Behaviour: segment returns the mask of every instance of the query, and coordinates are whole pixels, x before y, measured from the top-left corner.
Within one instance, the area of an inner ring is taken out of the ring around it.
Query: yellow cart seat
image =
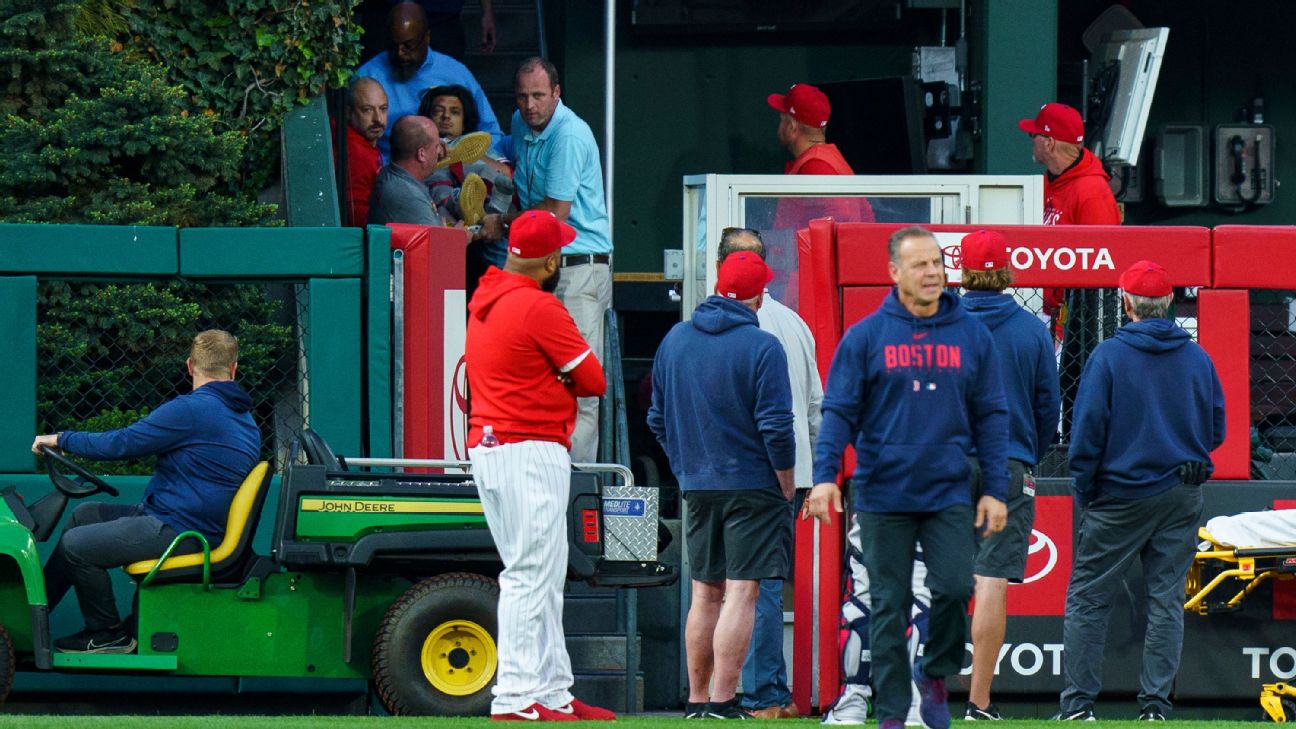
[[[212,582],[235,579],[251,557],[251,545],[263,506],[269,481],[272,474],[269,462],[261,461],[249,473],[237,490],[230,506],[224,536],[220,544],[210,550]],[[151,583],[199,581],[202,577],[203,555],[200,549],[198,552],[172,556],[163,563]],[[151,571],[158,560],[151,559],[132,563],[123,567],[129,576],[140,581]],[[181,546],[197,546],[196,539]]]

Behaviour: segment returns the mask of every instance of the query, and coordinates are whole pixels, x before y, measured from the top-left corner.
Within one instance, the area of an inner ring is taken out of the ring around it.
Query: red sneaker
[[[573,717],[579,720],[608,721],[614,721],[617,717],[613,711],[603,708],[587,704],[575,698],[567,705],[553,710]]]
[[[550,709],[538,703],[534,703],[523,709],[505,713],[491,715],[492,721],[576,721],[577,717],[574,712],[563,712]]]

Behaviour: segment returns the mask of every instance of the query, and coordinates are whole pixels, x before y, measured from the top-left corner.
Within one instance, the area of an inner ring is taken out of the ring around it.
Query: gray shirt
[[[400,223],[430,225],[440,225],[441,221],[435,213],[430,195],[426,185],[397,164],[389,163],[377,174],[372,193],[367,223],[371,225],[383,225],[389,223]]]
[[[774,299],[767,290],[764,296],[764,302],[757,314],[760,328],[774,335],[783,346],[786,355],[792,396],[796,450],[796,461],[794,473],[796,487],[801,489],[813,487],[812,469],[813,453],[812,449],[820,426],[823,391],[816,361],[814,340],[808,327],[797,313]]]

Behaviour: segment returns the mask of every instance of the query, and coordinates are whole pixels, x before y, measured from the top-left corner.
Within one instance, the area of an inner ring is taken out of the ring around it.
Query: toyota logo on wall
[[[1044,533],[1036,529],[1032,529],[1030,543],[1028,549],[1028,565],[1040,562],[1035,556],[1043,551],[1044,562],[1042,566],[1036,571],[1026,576],[1021,584],[1028,584],[1043,578],[1052,572],[1058,561],[1058,548],[1052,539]]]

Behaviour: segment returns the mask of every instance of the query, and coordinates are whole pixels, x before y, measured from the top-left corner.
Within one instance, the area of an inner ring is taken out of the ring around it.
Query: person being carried
[[[193,391],[166,402],[144,418],[125,428],[101,433],[70,431],[36,436],[31,449],[36,453],[41,445],[91,459],[115,460],[157,455],[156,469],[139,504],[87,502],[78,505],[44,569],[49,608],[53,609],[74,586],[86,628],[53,643],[62,652],[127,653],[135,649],[136,641],[119,617],[108,569],[159,556],[182,531],[199,531],[211,542],[221,541],[230,504],[240,484],[258,460],[261,437],[251,413],[252,399],[234,380],[237,369],[237,339],[223,330],[206,330],[195,336],[187,363]],[[177,553],[197,551],[197,544],[186,543],[177,548]]]

